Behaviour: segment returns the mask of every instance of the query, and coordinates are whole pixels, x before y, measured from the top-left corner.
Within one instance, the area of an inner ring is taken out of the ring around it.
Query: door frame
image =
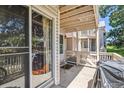
[[[52,52],[51,50],[52,54],[52,65],[53,63],[52,68],[52,78],[46,81],[44,82],[46,83],[40,83],[42,84],[37,87],[45,87],[50,86],[47,84],[51,84],[51,85],[54,83],[55,83],[56,67],[56,41],[55,43],[56,39],[56,24],[55,26],[56,22],[56,16],[48,14],[45,12],[41,10],[42,6],[29,6],[29,48],[30,58],[30,62],[29,60],[30,64],[29,63],[30,67],[30,70],[29,68],[30,71],[29,70],[30,75],[30,87],[32,87],[32,72],[31,74],[32,70],[32,10],[44,16],[45,17],[46,17],[51,20],[52,20]],[[52,83],[52,84],[50,82],[54,82]]]

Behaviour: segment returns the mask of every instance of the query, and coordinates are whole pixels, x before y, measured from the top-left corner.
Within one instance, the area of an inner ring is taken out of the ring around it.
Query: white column
[[[29,78],[30,82],[29,80],[30,83],[30,86],[28,87],[32,88],[33,87],[32,84],[32,8],[33,7],[29,6],[29,68],[30,74],[29,72],[30,75],[29,76],[30,80]]]
[[[90,44],[89,40],[90,34],[90,30],[87,31],[88,37],[88,53],[90,51],[89,46],[90,46],[89,42]]]
[[[78,42],[78,32],[76,32],[76,41],[77,49],[76,54],[77,58],[76,62],[77,60],[77,66],[79,63],[80,59],[79,55]]]
[[[97,49],[97,61],[101,60],[100,59],[100,55],[99,44],[100,46],[99,41],[99,29],[97,27],[97,40],[95,41],[97,41],[96,45]]]
[[[76,32],[76,39],[77,51],[79,50],[78,47],[79,49],[78,44],[79,46],[78,41],[78,32]]]
[[[73,32],[72,39],[72,51],[74,51],[74,34]]]

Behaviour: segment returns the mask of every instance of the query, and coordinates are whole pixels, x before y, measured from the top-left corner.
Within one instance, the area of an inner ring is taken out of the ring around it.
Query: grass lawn
[[[118,48],[115,46],[107,46],[107,52],[114,52],[119,54],[123,56],[124,56],[124,47],[122,48]]]

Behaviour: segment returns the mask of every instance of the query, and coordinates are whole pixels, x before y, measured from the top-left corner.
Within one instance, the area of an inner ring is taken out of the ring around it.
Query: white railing
[[[67,50],[64,52],[66,53],[65,58],[69,58],[68,57],[76,55],[75,51]]]
[[[123,58],[122,56],[116,53],[103,52],[100,52],[100,60],[105,60],[103,61],[112,60],[117,61]],[[97,59],[97,55],[95,54],[89,54],[95,59]]]
[[[90,31],[82,31],[80,35],[80,37],[85,37],[96,36],[96,31],[92,30]]]
[[[68,58],[69,56],[75,56],[80,58],[78,58],[78,61],[81,60],[81,58],[83,58],[86,59],[86,57],[91,59],[90,60],[92,60],[94,63],[97,61],[97,56],[96,53],[80,52],[80,51],[66,51],[66,55],[68,55]],[[122,61],[123,60],[124,63],[124,57],[122,57],[122,56],[116,53],[109,53],[109,52],[100,52],[100,60],[103,60],[103,61],[109,61],[109,60],[113,60],[113,61],[120,61],[120,60]],[[87,56],[85,57],[85,56]],[[66,57],[67,58],[67,57]]]
[[[7,76],[14,74],[18,72],[22,72],[23,74],[24,70],[24,62],[26,62],[26,59],[29,59],[25,57],[27,57],[28,53],[29,52],[24,52],[22,53],[14,53],[4,54],[0,54],[0,67],[1,67],[6,70],[7,74]]]
[[[88,48],[82,48],[80,49],[84,52],[88,52]]]
[[[89,36],[96,36],[96,31],[95,30],[91,30],[90,32],[89,30]]]
[[[67,38],[72,37],[76,37],[76,33],[74,32],[70,33],[66,33],[66,36]]]

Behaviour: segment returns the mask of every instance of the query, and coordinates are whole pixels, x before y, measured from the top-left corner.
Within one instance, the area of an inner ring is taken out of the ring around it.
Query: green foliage
[[[107,5],[109,6],[105,5],[102,5],[101,7],[100,5],[99,12],[102,18],[109,17],[109,25],[113,27],[112,28],[107,34],[107,38],[111,38],[111,42],[114,42],[112,43],[118,46],[120,46],[124,44],[124,5]]]
[[[116,46],[107,46],[107,52],[114,52],[119,54],[123,56],[124,56],[124,48],[123,47],[119,47],[119,48]]]

